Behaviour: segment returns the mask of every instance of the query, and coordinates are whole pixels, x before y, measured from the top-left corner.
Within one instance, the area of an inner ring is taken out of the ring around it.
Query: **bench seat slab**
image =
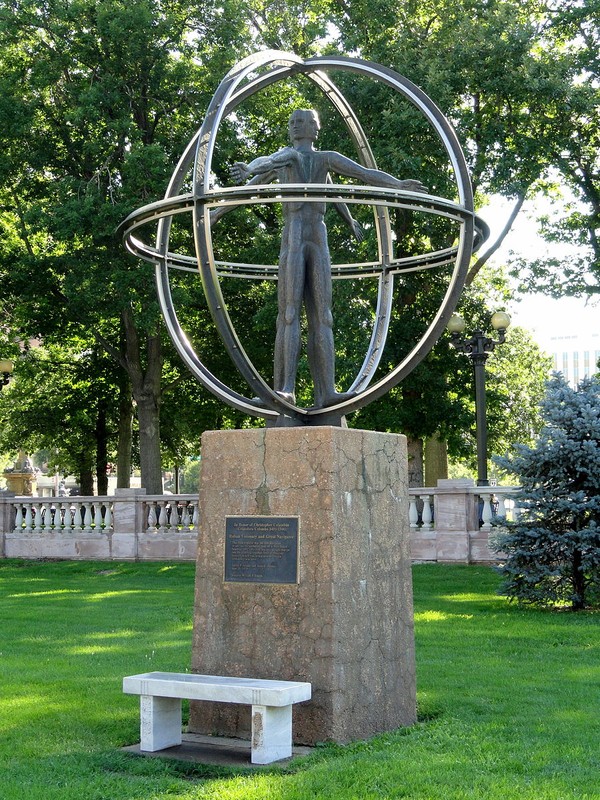
[[[284,706],[311,698],[311,683],[244,678],[237,678],[189,673],[177,673],[151,672],[123,678],[123,691],[130,694],[149,695],[211,701],[236,703],[252,705]]]

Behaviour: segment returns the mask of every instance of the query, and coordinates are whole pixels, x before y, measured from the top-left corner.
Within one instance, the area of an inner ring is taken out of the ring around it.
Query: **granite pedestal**
[[[312,701],[294,707],[294,742],[306,744],[329,740],[347,742],[415,723],[416,713],[411,567],[409,545],[406,441],[403,436],[330,427],[305,427],[206,432],[203,436],[199,534],[192,665],[194,673],[311,682]],[[248,582],[225,580],[225,546],[227,517],[298,518],[297,576],[285,583],[264,583],[247,573]],[[245,707],[193,702],[188,731],[246,738],[251,730],[250,713]]]

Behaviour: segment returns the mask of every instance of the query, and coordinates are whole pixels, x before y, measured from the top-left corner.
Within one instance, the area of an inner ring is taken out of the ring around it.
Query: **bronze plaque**
[[[251,516],[247,517],[226,517],[225,557],[224,582],[297,584],[298,580],[298,534],[299,524],[298,517],[268,517]]]

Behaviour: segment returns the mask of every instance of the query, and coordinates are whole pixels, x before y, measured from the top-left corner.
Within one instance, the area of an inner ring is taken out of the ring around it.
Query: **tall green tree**
[[[48,342],[84,332],[113,356],[128,378],[120,383],[123,393],[132,392],[139,424],[140,458],[143,485],[151,492],[160,492],[160,413],[164,342],[150,268],[128,258],[113,234],[119,222],[138,204],[161,197],[173,166],[207,102],[217,76],[224,67],[221,36],[235,34],[233,23],[221,21],[218,11],[207,4],[138,0],[125,4],[117,0],[35,3],[23,0],[0,10],[0,93],[4,120],[0,141],[4,156],[0,179],[3,215],[12,235],[1,253],[3,291],[13,299],[12,328],[22,340],[38,335]]]
[[[498,238],[489,244],[470,269],[469,284],[507,236],[526,199],[554,190],[558,174],[584,199],[589,212],[565,213],[561,226],[564,237],[587,239],[593,248],[597,227],[598,119],[598,0],[548,3],[543,0],[494,0],[484,3],[473,0],[427,0],[398,4],[360,1],[340,4],[336,18],[341,48],[390,65],[422,87],[451,118],[464,145],[477,197],[498,193],[514,202]],[[565,276],[556,261],[548,271],[538,267],[536,286],[550,290],[552,269],[563,291],[582,292],[583,273],[596,263],[587,253],[576,268],[571,265]],[[378,110],[376,93],[362,100],[373,105],[373,130],[396,126],[393,109]],[[392,150],[392,135],[383,139]]]
[[[16,362],[13,380],[0,396],[0,451],[15,451],[23,449],[30,453],[43,449],[48,452],[50,460],[49,466],[77,476],[81,493],[87,495],[94,494],[94,476],[99,494],[106,494],[108,481],[107,466],[116,449],[117,423],[111,398],[114,368],[109,357],[102,351],[86,351],[81,342],[73,351],[57,345],[25,348]]]
[[[497,239],[487,244],[471,264],[463,304],[472,328],[485,321],[486,313],[476,299],[482,288],[478,276],[507,235],[526,198],[551,191],[558,162],[557,143],[577,130],[563,110],[576,87],[577,76],[569,49],[549,50],[545,43],[554,18],[546,3],[499,0],[483,4],[464,0],[451,4],[442,0],[427,0],[401,4],[355,2],[338,6],[337,25],[341,47],[393,67],[423,88],[450,118],[456,128],[468,159],[477,202],[483,205],[487,196],[498,193],[512,200],[512,209]],[[403,159],[436,194],[453,195],[448,170],[441,165],[439,143],[424,136],[418,112],[392,102],[377,88],[362,89],[352,80],[344,85],[373,141],[377,158],[385,161],[387,170],[397,172]],[[471,393],[464,378],[459,384],[456,372],[439,358],[441,343],[427,361],[439,371],[423,380],[428,364],[424,364],[396,390],[414,420],[404,418],[402,430],[417,438],[430,435],[436,407],[440,410],[442,439],[448,439],[452,452],[471,439],[471,424],[463,416],[443,414],[439,397],[468,397]],[[495,431],[498,421],[494,415],[496,387],[492,368],[502,357],[501,349],[490,360],[490,428]],[[534,407],[542,382],[541,370],[536,368],[534,398],[525,406]],[[427,300],[419,296],[411,321],[424,311]],[[513,389],[506,387],[505,396],[518,395],[518,378]],[[402,241],[402,219],[396,226],[398,243]],[[421,377],[421,389],[412,386]],[[443,242],[444,230],[436,232]],[[521,337],[520,346],[529,347]]]
[[[525,287],[557,296],[599,297],[600,293],[600,58],[600,3],[596,0],[565,0],[549,6],[548,21],[545,35],[549,50],[569,66],[570,83],[567,95],[554,113],[561,123],[555,136],[548,144],[548,156],[555,169],[552,211],[538,218],[541,234],[549,243],[548,254],[528,262],[518,259],[515,264],[515,272]],[[568,255],[564,255],[564,244],[569,246]]]

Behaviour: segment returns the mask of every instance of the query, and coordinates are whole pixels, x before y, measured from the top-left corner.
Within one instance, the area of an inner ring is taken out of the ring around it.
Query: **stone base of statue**
[[[192,668],[195,673],[308,682],[312,683],[312,700],[294,706],[294,742],[308,744],[329,740],[343,743],[415,723],[416,703],[411,568],[409,545],[406,443],[404,436],[331,427],[302,427],[206,432],[202,439],[202,468],[200,492],[200,529],[197,569]],[[251,729],[250,706],[196,702],[191,707],[189,731],[248,738]]]

